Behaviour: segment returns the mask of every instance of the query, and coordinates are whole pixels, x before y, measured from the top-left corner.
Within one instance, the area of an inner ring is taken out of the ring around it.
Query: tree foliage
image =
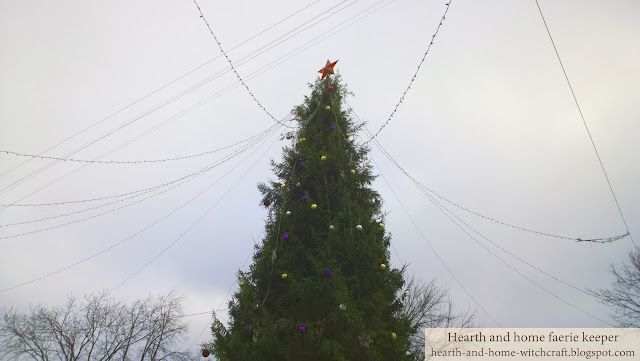
[[[176,343],[186,335],[187,327],[182,318],[181,298],[176,297],[172,294],[155,298],[150,297],[129,305],[110,299],[105,292],[85,297],[84,302],[79,302],[73,297],[69,297],[65,305],[61,307],[32,306],[29,312],[23,313],[13,309],[3,310],[0,325],[0,359],[53,361],[100,360],[189,360],[188,354],[176,350]]]

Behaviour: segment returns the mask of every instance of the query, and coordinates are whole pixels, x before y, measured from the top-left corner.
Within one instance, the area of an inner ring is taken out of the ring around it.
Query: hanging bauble
[[[345,311],[346,309],[346,305],[342,304],[341,305],[340,303],[339,308],[341,311]]]
[[[327,158],[324,154],[322,157],[321,155],[321,160],[324,161],[328,160],[327,159]]]
[[[351,174],[356,174],[356,173],[355,169],[353,169],[349,172],[351,172]]]
[[[302,333],[306,330],[306,327],[303,325],[302,325],[298,327],[299,332]]]
[[[391,335],[392,340],[396,340],[397,338],[397,336],[395,332],[392,332]]]
[[[382,270],[386,270],[386,264],[382,263],[381,265],[380,263],[380,267]]]
[[[297,186],[299,187],[300,186],[300,182],[297,182],[296,185]]]
[[[304,137],[300,139],[300,142],[302,142],[306,141],[306,137],[305,139]]]
[[[302,167],[304,166],[304,163],[302,162],[300,162],[299,166]]]
[[[286,211],[286,215],[289,216],[291,215],[291,211]]]
[[[357,225],[356,228],[358,231],[362,231],[363,228],[362,225]]]
[[[202,349],[202,356],[206,358],[210,355],[210,351],[208,349],[204,349],[203,351]]]
[[[232,311],[231,309],[231,314],[235,316],[237,312],[234,308]]]
[[[316,209],[317,208],[317,204],[312,204],[311,207],[311,209]]]
[[[329,228],[329,230],[334,230],[335,229],[334,225],[330,225]]]
[[[327,276],[331,276],[332,275],[332,271],[330,270],[328,270],[325,272]]]
[[[283,240],[284,238],[285,240],[289,238],[290,237],[286,234],[284,234],[283,236]]]
[[[302,200],[305,201],[307,200],[307,197],[306,196],[302,196]]]
[[[384,224],[383,223],[379,223],[379,226],[382,230],[384,228]]]
[[[297,111],[297,115],[300,116],[301,114],[301,112],[299,111]]]
[[[337,127],[334,126],[331,126],[330,129],[333,130]]]
[[[264,206],[267,207],[269,206],[270,202],[268,200],[264,200],[263,203]]]
[[[285,273],[283,273],[281,277],[282,279],[286,279],[288,275]]]
[[[333,86],[329,86],[328,89],[329,91],[333,91],[334,90]]]
[[[348,138],[352,135],[348,132],[346,134],[347,139]]]
[[[241,287],[244,286],[245,282],[244,284],[244,281],[240,281],[239,283],[239,287],[240,285]]]
[[[256,256],[260,256],[261,254],[261,252],[258,252],[257,251]]]
[[[343,98],[343,94],[340,94],[339,97],[342,98]]]
[[[331,109],[329,105],[328,104],[325,108],[326,110],[330,110]]]
[[[281,185],[281,188],[285,188],[286,186],[285,182],[284,184],[283,182]]]

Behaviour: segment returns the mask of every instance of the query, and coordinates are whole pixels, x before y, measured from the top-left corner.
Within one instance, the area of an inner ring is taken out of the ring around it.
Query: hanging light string
[[[96,218],[139,203],[167,192],[175,188],[183,185],[193,180],[210,171],[219,165],[223,164],[248,150],[259,143],[259,139],[255,139],[250,143],[237,150],[233,153],[211,164],[192,174],[192,176],[183,177],[181,181],[168,188],[160,191],[152,195],[117,208],[85,218],[60,225],[35,231],[18,234],[6,237],[0,237],[0,239],[17,237],[23,235],[30,234],[53,229],[87,220]],[[115,204],[123,202],[130,199],[137,198],[143,195],[158,189],[156,186],[150,191],[140,192],[135,194],[115,201],[76,211],[52,216],[38,219],[34,219],[15,223],[0,225],[0,228],[34,223],[82,213],[106,207]],[[267,136],[273,134],[278,129],[274,129],[273,131],[266,133]]]
[[[405,97],[416,78],[419,72],[421,67],[425,60],[444,21],[449,10],[451,1],[449,0],[445,5],[445,10],[442,16],[434,34],[432,37],[430,42],[410,82],[394,109],[386,121],[379,129],[376,133],[371,136],[372,137],[363,143],[366,145],[374,139],[388,124],[395,114],[400,104],[404,101]]]
[[[627,232],[624,236],[617,239],[620,239],[627,235],[629,236],[634,246],[637,247],[637,246],[630,233],[630,231],[625,218],[606,171],[602,160],[596,146],[593,138],[587,124],[580,106],[572,86],[570,82],[564,66],[549,29],[539,4],[537,0],[536,0],[536,4],[546,29],[548,35],[553,46],[554,51],[557,57],[570,90],[575,103],[592,145],[610,190],[613,197],[622,220]]]
[[[461,230],[488,252],[512,270],[522,277],[548,294],[569,306],[583,313],[614,328],[613,324],[596,316],[569,302],[528,277],[496,254],[483,244],[463,227],[458,222],[462,223],[467,227],[495,246],[506,252],[521,261],[555,280],[564,284],[583,293],[593,297],[593,295],[582,289],[564,282],[532,265],[502,248],[467,224],[427,193],[419,185],[414,183],[431,202],[442,212]],[[382,173],[381,174],[383,178],[400,204],[399,199]],[[382,147],[376,139],[375,144],[388,158],[388,154]],[[452,216],[456,218],[458,221],[454,220]]]
[[[230,145],[212,150],[200,153],[177,157],[161,159],[149,160],[115,161],[113,160],[97,160],[79,159],[37,155],[22,153],[6,150],[0,150],[0,153],[22,157],[29,157],[37,159],[50,160],[55,160],[67,162],[74,162],[107,165],[121,165],[146,164],[163,163],[200,157],[213,154],[236,146],[242,144],[251,140],[258,136],[263,134],[273,129],[276,126],[273,126],[255,135]]]
[[[37,282],[75,267],[105,253],[141,234],[160,223],[188,205],[215,185],[222,178],[220,178],[183,204],[161,218],[137,232],[126,238],[102,250],[76,262],[67,266],[38,277],[4,289],[0,289],[0,293],[15,289]],[[259,147],[257,148],[237,164],[233,169],[228,172],[225,176],[228,174],[249,158]],[[245,173],[229,190],[219,201],[221,201],[239,182],[247,173]],[[259,157],[260,160],[277,140],[277,138],[272,145]],[[265,143],[266,143],[269,138],[265,138],[260,146]],[[209,211],[218,204],[216,203]],[[142,270],[138,270],[139,273]],[[176,240],[172,245],[175,244]]]
[[[217,38],[208,22],[204,16],[202,11],[196,0],[194,0],[194,4],[195,4],[200,14],[201,19],[202,18],[218,46],[230,65],[232,70],[253,99],[266,114],[274,121],[286,127],[291,128],[295,128],[284,123],[276,119],[258,100],[247,85],[242,78],[238,73],[229,57],[222,47],[221,44]]]

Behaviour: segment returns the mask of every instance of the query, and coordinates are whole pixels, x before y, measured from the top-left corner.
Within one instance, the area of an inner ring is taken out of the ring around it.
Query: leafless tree
[[[620,327],[631,328],[636,328],[640,327],[640,247],[628,253],[629,263],[625,263],[617,269],[615,265],[611,265],[611,272],[615,279],[612,288],[590,292],[598,298],[605,304],[613,308],[613,312],[612,317],[615,319]]]
[[[90,361],[127,360],[190,360],[189,354],[177,350],[176,343],[186,336],[187,326],[182,317],[181,298],[171,294],[159,297],[149,297],[143,301],[138,301],[129,306],[107,297],[107,292],[85,297],[85,302],[80,303],[73,297],[69,297],[65,305],[61,307],[32,306],[28,313],[21,313],[13,309],[3,310],[0,322],[0,360],[9,359],[13,360],[68,361],[85,360]]]
[[[447,288],[437,284],[435,279],[427,282],[414,276],[408,277],[401,293],[401,298],[403,305],[403,313],[409,320],[411,327],[414,332],[410,337],[411,346],[410,351],[410,359],[415,360],[424,360],[425,344],[425,328],[449,328],[454,327],[458,328],[475,327],[474,323],[476,318],[475,311],[467,310],[463,312],[457,312],[449,295]]]

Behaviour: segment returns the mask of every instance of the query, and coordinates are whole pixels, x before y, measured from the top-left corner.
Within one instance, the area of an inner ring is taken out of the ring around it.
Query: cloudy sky
[[[403,103],[377,140],[413,178],[455,203],[505,223],[570,238],[598,238],[627,232],[534,1],[453,1],[431,49]],[[1,1],[0,6],[0,150],[57,157],[114,161],[153,160],[180,157],[219,149],[257,135],[275,124],[237,81],[192,1],[27,2]],[[285,141],[262,134],[252,148],[174,188],[98,201],[49,206],[0,207],[0,305],[24,307],[30,303],[60,304],[69,293],[80,295],[112,288],[115,298],[132,300],[174,289],[185,297],[185,314],[200,313],[225,306],[228,293],[236,287],[235,272],[247,268],[254,242],[260,240],[266,214],[255,183],[272,178],[268,159],[278,159]],[[630,237],[608,244],[581,243],[519,231],[478,217],[444,203],[473,230],[474,240],[459,228],[374,146],[371,155],[380,176],[374,186],[383,196],[387,230],[392,233],[392,264],[410,263],[409,272],[447,285],[457,306],[478,308],[479,320],[491,327],[607,327],[608,310],[578,289],[598,289],[610,285],[609,264],[622,262],[633,247]],[[278,119],[286,118],[291,108],[300,104],[327,59],[338,60],[337,68],[355,96],[347,99],[357,115],[375,132],[389,117],[409,83],[447,7],[444,1],[393,0],[225,1],[202,0],[198,3],[211,27],[257,99]],[[541,1],[540,5],[632,235],[640,243],[640,67],[640,3],[633,1]],[[0,154],[0,203],[21,205],[87,200],[134,192],[177,180],[242,149],[237,146],[214,153],[180,160],[145,164],[87,164],[22,158],[6,153]],[[208,340],[209,314],[188,317],[190,332],[185,347]]]

